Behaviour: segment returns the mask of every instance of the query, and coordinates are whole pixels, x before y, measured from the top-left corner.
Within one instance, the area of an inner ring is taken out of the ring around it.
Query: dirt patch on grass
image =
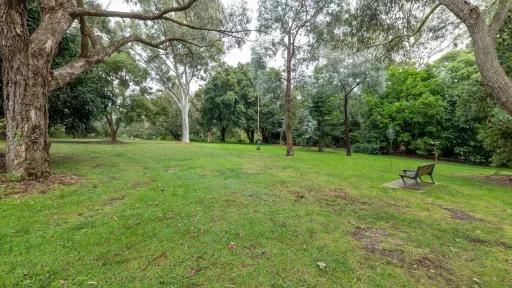
[[[294,191],[293,194],[294,200],[297,201],[301,201],[306,199],[306,194],[304,192],[298,191]]]
[[[468,179],[486,182],[503,186],[507,186],[512,187],[512,175],[495,174],[491,175],[467,175],[459,174],[458,177]]]
[[[132,189],[140,189],[148,187],[152,184],[151,183],[147,181],[135,181],[131,183],[129,187]]]
[[[106,206],[110,207],[114,207],[120,204],[126,197],[127,196],[122,195],[120,196],[118,196],[112,197],[106,200]]]
[[[336,199],[340,199],[343,200],[348,201],[351,199],[349,193],[345,191],[341,190],[332,190],[330,191],[329,191],[328,195]]]
[[[173,174],[179,172],[180,170],[180,169],[176,167],[171,167],[173,168],[168,168],[165,172],[169,174]]]
[[[75,176],[69,175],[60,175],[56,174],[44,179],[22,181],[18,182],[10,181],[6,176],[0,176],[0,196],[18,198],[32,195],[41,194],[45,194],[59,187],[76,185],[82,182],[83,178]]]
[[[404,260],[404,253],[402,249],[395,248],[401,244],[402,243],[387,231],[383,229],[378,228],[366,227],[357,227],[352,234],[352,238],[360,243],[362,247],[366,252],[384,257],[386,259],[396,263],[402,263]],[[394,248],[387,248],[384,246],[391,246],[396,247]]]
[[[442,279],[446,283],[448,287],[454,287],[453,271],[445,262],[443,258],[438,255],[425,255],[412,261],[412,263],[407,266],[412,268],[410,272],[413,274],[419,270],[423,270],[426,274],[427,278],[433,280],[438,279]]]
[[[395,233],[386,229],[369,227],[356,227],[352,234],[352,238],[357,241],[362,249],[368,253],[381,257],[387,262],[403,269],[415,277],[419,275],[424,275],[428,278],[435,281],[441,281],[447,284],[447,287],[453,287],[453,271],[446,263],[445,259],[442,255],[434,254],[430,254],[415,258],[407,255],[406,250],[402,249],[403,244]]]
[[[495,183],[502,185],[505,185],[512,186],[512,175],[491,175],[493,176],[488,176],[482,177],[483,180]]]
[[[452,219],[469,222],[477,222],[482,221],[482,220],[464,211],[456,209],[450,208],[445,208],[443,209],[449,212],[450,212],[451,216]]]
[[[435,257],[431,255],[426,255],[419,258],[414,261],[416,266],[418,267],[418,266],[428,270],[431,272],[440,271],[447,269],[446,265],[437,257]]]
[[[512,249],[512,244],[510,243],[505,242],[501,241],[492,241],[486,240],[476,237],[469,239],[469,242],[475,244],[485,246],[497,247],[505,249]]]

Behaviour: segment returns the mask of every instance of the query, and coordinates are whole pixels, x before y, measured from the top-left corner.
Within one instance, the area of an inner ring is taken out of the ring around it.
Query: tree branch
[[[99,17],[110,17],[127,18],[141,20],[157,20],[161,19],[166,15],[173,12],[181,12],[186,10],[190,8],[197,0],[189,0],[184,3],[178,6],[170,7],[162,10],[156,13],[150,14],[138,12],[128,12],[112,11],[100,9],[91,9],[78,7],[70,11],[70,15],[74,17],[88,16]]]
[[[396,44],[408,38],[410,38],[419,34],[427,23],[430,18],[437,10],[441,5],[442,4],[438,3],[437,4],[433,6],[420,22],[416,29],[412,32],[407,34],[397,35],[388,40],[384,42],[373,44],[366,47],[367,48],[371,48],[381,46],[391,45]]]
[[[490,36],[495,39],[497,35],[502,26],[504,25],[511,7],[512,1],[510,0],[499,0],[498,3],[498,7],[497,5],[496,11],[489,25],[489,30]]]
[[[113,54],[116,51],[127,44],[137,42],[155,48],[159,48],[166,43],[177,42],[188,44],[200,47],[200,46],[188,39],[169,37],[163,39],[159,41],[153,42],[136,35],[132,35],[115,41],[109,46],[98,50],[93,54],[88,57],[82,57],[58,69],[54,70],[50,89],[53,90],[63,86],[77,77],[82,72],[93,65],[101,62],[106,58]]]

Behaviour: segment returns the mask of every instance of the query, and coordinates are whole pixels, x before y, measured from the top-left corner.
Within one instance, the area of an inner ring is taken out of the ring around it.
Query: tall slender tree
[[[296,60],[309,44],[313,44],[310,37],[306,37],[307,31],[311,27],[317,22],[321,21],[322,17],[335,2],[334,0],[306,0],[300,1],[278,0],[260,0],[259,5],[258,16],[259,30],[264,31],[265,39],[264,41],[270,50],[284,52],[284,57],[286,76],[286,87],[284,97],[285,119],[285,132],[287,149],[286,156],[294,156],[293,141],[293,128],[294,124],[293,109],[294,102],[293,89],[294,71],[295,73],[298,65]]]

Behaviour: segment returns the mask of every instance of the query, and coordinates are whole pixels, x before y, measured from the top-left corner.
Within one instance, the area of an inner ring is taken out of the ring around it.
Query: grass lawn
[[[386,188],[382,184],[396,179],[401,168],[415,168],[426,161],[396,157],[356,155],[348,159],[340,152],[297,151],[295,158],[284,158],[284,148],[266,146],[258,153],[252,145],[191,144],[184,145],[167,142],[133,142],[121,145],[62,143],[53,143],[53,171],[84,177],[80,184],[58,188],[43,195],[16,197],[4,195],[0,200],[0,287],[446,287],[512,287],[512,187],[483,180],[478,176],[491,175],[497,170],[450,163],[439,163],[434,177],[440,183],[421,192]]]

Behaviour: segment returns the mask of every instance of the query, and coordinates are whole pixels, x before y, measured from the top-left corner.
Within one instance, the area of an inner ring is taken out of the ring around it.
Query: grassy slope
[[[512,189],[461,176],[491,174],[495,170],[447,163],[438,165],[436,177],[440,184],[423,193],[385,188],[381,184],[396,179],[400,168],[414,168],[423,161],[387,157],[358,155],[348,158],[339,153],[322,153],[298,151],[296,158],[284,158],[282,147],[266,147],[258,154],[253,146],[209,144],[182,145],[165,142],[145,142],[121,145],[57,143],[53,145],[54,170],[84,176],[87,180],[79,186],[61,188],[48,194],[16,199],[0,199],[0,286],[59,287],[67,282],[70,286],[128,287],[195,287],[199,286],[224,287],[231,285],[242,287],[392,287],[472,286],[480,283],[486,287],[506,287],[512,285],[512,250],[502,244],[512,242]],[[468,222],[454,220],[444,208],[455,208],[471,213],[484,221]],[[354,231],[362,227],[382,228],[375,238],[354,237]],[[316,262],[324,262],[328,268],[320,270]],[[236,249],[227,249],[230,242],[235,242]],[[339,197],[344,192],[350,195],[347,200]],[[488,243],[474,243],[477,238]]]

